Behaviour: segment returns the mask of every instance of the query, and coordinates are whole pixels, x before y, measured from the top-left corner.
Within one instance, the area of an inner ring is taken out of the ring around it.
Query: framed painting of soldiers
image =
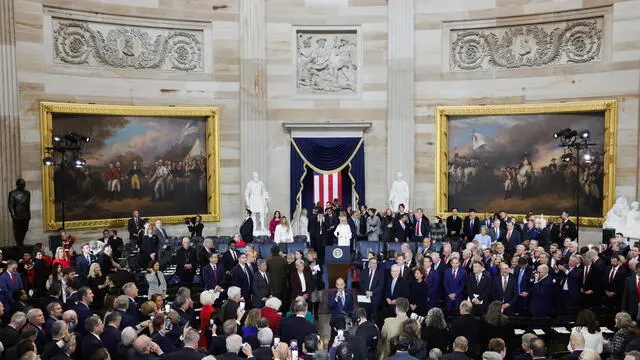
[[[60,227],[63,220],[67,229],[124,226],[134,209],[138,209],[144,218],[160,219],[165,223],[183,223],[186,217],[201,215],[204,221],[220,221],[219,172],[219,109],[211,107],[173,107],[101,105],[42,102],[40,108],[42,158],[53,156],[54,165],[42,167],[43,212],[45,231],[53,231]],[[67,151],[63,159],[62,153],[49,151],[53,144],[71,135],[85,137],[79,152]],[[86,164],[83,168],[74,166],[79,157]]]
[[[558,217],[564,210],[574,215],[579,204],[580,225],[597,226],[602,224],[604,213],[613,205],[615,194],[615,145],[617,121],[617,104],[615,100],[598,101],[539,104],[469,106],[441,106],[436,109],[437,134],[436,141],[436,208],[439,213],[446,213],[455,208],[465,212],[472,208],[481,213],[493,213],[504,211],[518,218],[530,212]],[[583,160],[584,153],[580,153],[580,162],[575,155],[570,158],[554,134],[568,128],[580,132],[587,129],[590,133],[590,153],[592,161],[588,163]]]

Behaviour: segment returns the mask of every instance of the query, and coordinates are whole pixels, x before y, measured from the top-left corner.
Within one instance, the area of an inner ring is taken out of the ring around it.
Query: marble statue
[[[30,192],[26,188],[26,184],[24,179],[16,179],[16,189],[12,190],[8,195],[8,208],[12,219],[15,239],[18,247],[22,249],[25,237],[28,231],[31,213],[30,210]]]
[[[636,239],[640,239],[640,202],[636,201],[631,202],[630,210],[626,214],[626,225],[623,231],[618,231],[623,233],[624,237]]]
[[[622,232],[627,226],[627,214],[630,209],[627,199],[623,197],[619,197],[616,202],[612,207],[606,214],[606,220],[603,224],[603,228],[609,228],[616,229],[616,231]]]
[[[266,232],[268,233],[265,223],[265,217],[268,210],[268,204],[269,196],[265,186],[262,181],[260,181],[257,172],[252,172],[252,180],[249,181],[246,186],[244,195],[246,208],[252,212],[252,217],[254,224],[254,235],[259,236]]]
[[[396,179],[393,183],[390,190],[388,202],[389,202],[389,206],[393,212],[397,212],[400,204],[404,204],[407,208],[409,205],[409,201],[410,195],[409,186],[407,182],[403,178],[403,172],[397,172]]]
[[[307,209],[302,208],[304,209],[300,210],[296,210],[292,222],[292,227],[293,235],[296,236],[300,235],[305,236],[307,243],[311,240],[308,231],[308,224]]]

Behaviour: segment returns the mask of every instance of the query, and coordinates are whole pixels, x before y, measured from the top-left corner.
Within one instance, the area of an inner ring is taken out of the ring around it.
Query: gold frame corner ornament
[[[220,205],[220,146],[219,115],[220,111],[218,107],[179,107],[157,106],[107,105],[48,102],[40,102],[40,126],[41,158],[48,156],[47,147],[52,147],[53,125],[53,114],[68,114],[138,116],[189,117],[201,117],[206,119],[206,129],[205,140],[207,175],[207,213],[201,214],[203,222],[217,222],[221,220]],[[44,231],[55,231],[61,227],[61,221],[55,220],[54,183],[52,167],[42,166],[41,176],[42,186],[43,216]],[[78,229],[120,227],[126,226],[128,218],[103,219],[71,221],[65,221],[65,229]],[[196,215],[194,214],[162,216],[154,217],[161,220],[166,224],[173,224],[182,223],[185,217]]]
[[[436,212],[444,216],[450,215],[448,205],[448,126],[450,116],[515,115],[530,114],[559,113],[602,112],[604,116],[604,145],[603,204],[603,217],[580,217],[580,226],[597,227],[602,226],[606,212],[615,202],[616,162],[616,143],[618,114],[617,116],[618,105],[616,99],[558,103],[541,103],[506,105],[450,106],[437,106],[435,110],[436,122]],[[519,221],[524,218],[525,214],[512,214]],[[559,216],[556,214],[549,214],[549,216]],[[576,221],[575,216],[571,220]]]

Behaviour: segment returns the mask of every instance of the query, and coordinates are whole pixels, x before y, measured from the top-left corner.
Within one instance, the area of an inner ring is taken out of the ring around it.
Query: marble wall
[[[379,208],[385,207],[388,189],[396,171],[403,171],[413,190],[412,207],[424,207],[428,215],[435,211],[435,106],[444,105],[510,104],[615,98],[619,103],[616,179],[616,195],[640,198],[639,156],[640,58],[640,0],[414,0],[137,0],[7,0],[0,5],[0,78],[3,88],[0,105],[0,183],[3,197],[19,174],[25,178],[32,193],[32,221],[27,242],[44,241],[42,221],[41,165],[38,102],[52,101],[134,105],[174,105],[217,106],[221,108],[221,160],[222,222],[208,225],[207,233],[229,233],[238,227],[243,209],[242,191],[253,170],[259,172],[271,195],[270,209],[289,210],[289,135],[282,122],[323,123],[331,131],[331,122],[372,122],[365,132],[367,203]],[[181,29],[201,42],[201,62],[187,71],[168,63],[143,69],[93,58],[86,64],[69,63],[56,52],[56,28],[71,20],[103,32],[124,27],[164,36]],[[474,27],[502,35],[512,27],[535,25],[544,30],[581,20],[593,21],[602,44],[593,55],[584,50],[560,53],[559,61],[532,66],[492,67],[483,59],[468,69],[450,61],[452,45]],[[8,214],[0,209],[0,243],[11,244]],[[325,56],[337,58],[344,66],[337,72],[326,72],[321,64]],[[96,238],[101,229],[73,232],[77,237]],[[171,234],[185,234],[181,225],[169,229]]]

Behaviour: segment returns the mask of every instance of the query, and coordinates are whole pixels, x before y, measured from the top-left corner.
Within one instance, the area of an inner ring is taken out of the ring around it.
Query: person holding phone
[[[167,335],[172,329],[171,319],[163,313],[156,314],[151,322],[152,328],[152,332],[151,337],[154,342],[159,345],[164,353],[170,353],[176,350],[176,348],[171,338]]]

